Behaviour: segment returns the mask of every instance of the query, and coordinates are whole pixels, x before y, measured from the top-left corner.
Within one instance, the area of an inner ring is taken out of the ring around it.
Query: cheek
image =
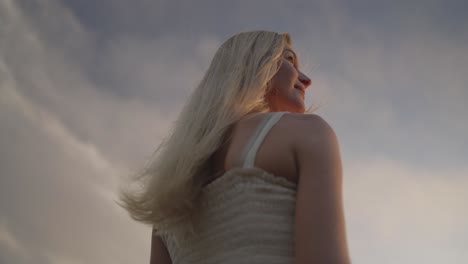
[[[273,78],[279,87],[277,88],[284,89],[282,90],[287,89],[292,88],[290,87],[294,85],[296,79],[298,78],[298,74],[294,67],[286,63],[284,63],[280,68],[277,73]]]
[[[284,63],[280,70],[281,70],[281,75],[284,81],[293,82],[298,79],[299,74],[296,68],[290,63]]]

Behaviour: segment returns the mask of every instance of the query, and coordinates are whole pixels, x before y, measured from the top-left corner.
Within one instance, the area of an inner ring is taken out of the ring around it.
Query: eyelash
[[[290,61],[294,66],[296,68],[297,68],[296,61],[295,63],[295,58],[291,55],[287,56],[286,59]]]

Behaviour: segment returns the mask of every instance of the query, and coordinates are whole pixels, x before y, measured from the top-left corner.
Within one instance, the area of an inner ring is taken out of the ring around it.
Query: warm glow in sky
[[[468,263],[468,103],[468,1],[427,1],[312,0],[290,1],[214,1],[144,1],[0,0],[0,169],[0,264],[148,263],[151,228],[132,221],[114,202],[119,178],[142,165],[167,132],[196,84],[201,78],[217,48],[226,39],[237,32],[261,29],[290,33],[304,71],[314,81],[305,98],[308,104],[323,106],[317,112],[331,124],[339,137],[343,159],[345,208],[350,251],[353,263],[413,264]]]

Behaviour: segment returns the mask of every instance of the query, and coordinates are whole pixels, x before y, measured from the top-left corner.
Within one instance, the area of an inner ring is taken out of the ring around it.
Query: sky
[[[349,249],[353,263],[438,263],[468,263],[468,121],[468,30],[468,1],[436,1],[304,0],[298,1],[262,0],[250,1],[132,0],[73,1],[69,0],[0,0],[0,233],[0,264],[148,263],[151,228],[134,221],[114,203],[121,178],[142,166],[168,132],[191,92],[202,77],[219,45],[230,36],[240,32],[260,29],[290,33],[303,68],[313,82],[306,95],[306,104],[320,107],[316,112],[331,124],[339,138],[344,170],[344,200]]]

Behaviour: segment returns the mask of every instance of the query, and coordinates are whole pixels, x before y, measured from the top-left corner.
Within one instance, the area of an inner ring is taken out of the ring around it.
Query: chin
[[[305,111],[305,107],[296,107],[294,108],[289,110],[289,112],[295,113],[299,113],[303,114]]]
[[[305,111],[305,105],[303,100],[298,98],[293,102],[291,102],[290,107],[291,108],[290,112],[300,113],[304,113]]]
[[[304,113],[305,111],[305,106],[304,102],[301,101],[303,100],[298,100],[298,98],[293,98],[295,99],[290,98],[292,99],[285,101],[284,100],[282,104],[277,104],[276,107],[273,108],[273,111],[277,111],[295,113]]]
[[[305,105],[303,104],[298,104],[296,103],[293,109],[295,110],[290,112],[300,113],[304,113],[305,111]]]

